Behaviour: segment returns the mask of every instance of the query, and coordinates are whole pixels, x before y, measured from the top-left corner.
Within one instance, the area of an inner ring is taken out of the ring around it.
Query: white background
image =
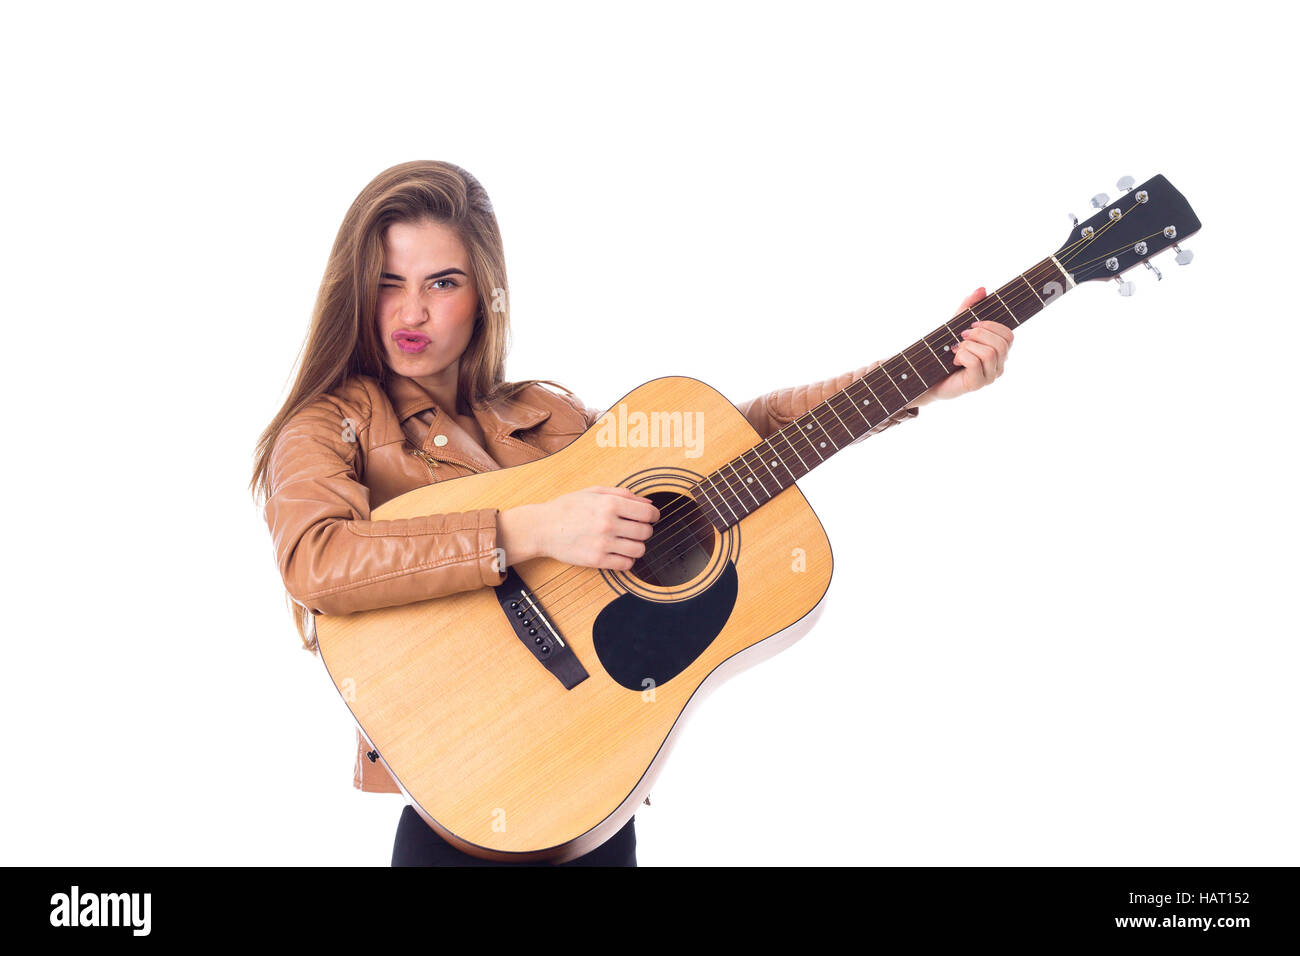
[[[331,242],[350,201],[378,171],[412,158],[448,159],[473,171],[492,195],[506,243],[515,321],[509,376],[554,378],[602,409],[648,378],[679,373],[704,379],[735,400],[836,374],[894,353],[948,318],[971,289],[998,286],[1066,241],[1071,212],[1124,176],[1168,175],[1205,223],[1186,269],[1162,255],[1163,282],[1141,270],[1131,300],[1098,283],[1082,287],[1017,332],[1004,377],[854,448],[800,483],[833,541],[836,571],[825,616],[809,638],[717,691],[689,724],[637,825],[641,864],[1293,864],[1299,862],[1295,608],[1294,228],[1292,15],[1270,6],[1135,3],[1092,11],[1057,5],[473,4],[399,4],[72,5],[8,13],[0,58],[5,100],[4,198],[6,609],[3,862],[53,864],[387,864],[402,798],[352,789],[353,723],[319,660],[298,647],[262,518],[247,490],[255,439],[282,403]]]

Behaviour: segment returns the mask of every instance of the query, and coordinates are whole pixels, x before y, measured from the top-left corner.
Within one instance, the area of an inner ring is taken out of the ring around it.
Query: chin
[[[439,363],[439,358],[426,353],[410,354],[398,350],[395,355],[390,357],[390,363],[395,371],[410,378],[432,376],[442,370],[446,366]]]

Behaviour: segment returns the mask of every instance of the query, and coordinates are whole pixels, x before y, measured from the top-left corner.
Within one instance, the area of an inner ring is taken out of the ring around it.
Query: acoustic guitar
[[[795,482],[953,373],[952,350],[974,318],[1018,328],[1080,282],[1116,279],[1123,295],[1133,291],[1124,274],[1158,254],[1171,247],[1180,265],[1192,259],[1178,244],[1201,227],[1188,202],[1162,175],[1137,186],[1126,176],[1118,200],[1094,196],[1095,215],[1074,226],[1061,248],[763,441],[728,399],[701,381],[686,377],[660,377],[633,390],[569,446],[538,461],[431,485],[391,499],[372,513],[379,520],[542,502],[592,485],[619,486],[650,498],[662,514],[642,556],[628,572],[570,566],[544,556],[505,568],[503,584],[387,609],[315,618],[322,660],[372,750],[421,817],[447,841],[469,854],[497,860],[563,862],[592,850],[621,828],[647,796],[691,710],[723,680],[797,641],[815,623],[824,605],[833,567],[827,534]]]

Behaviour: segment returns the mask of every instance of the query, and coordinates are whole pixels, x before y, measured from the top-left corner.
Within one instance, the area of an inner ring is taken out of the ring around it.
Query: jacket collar
[[[516,431],[530,428],[547,419],[551,413],[549,408],[522,400],[517,393],[514,397],[474,404],[472,411],[488,439],[499,440]],[[439,409],[439,414],[444,414],[430,394],[416,381],[406,376],[391,375],[384,385],[399,421],[404,423],[412,416],[431,408]]]

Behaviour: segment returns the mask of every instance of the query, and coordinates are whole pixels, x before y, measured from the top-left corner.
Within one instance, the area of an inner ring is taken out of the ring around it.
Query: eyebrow
[[[440,278],[449,275],[456,274],[468,277],[464,271],[458,268],[453,267],[432,273],[424,277],[424,281]],[[385,272],[381,272],[381,278],[395,280],[401,282],[406,282],[405,278],[399,275]]]

